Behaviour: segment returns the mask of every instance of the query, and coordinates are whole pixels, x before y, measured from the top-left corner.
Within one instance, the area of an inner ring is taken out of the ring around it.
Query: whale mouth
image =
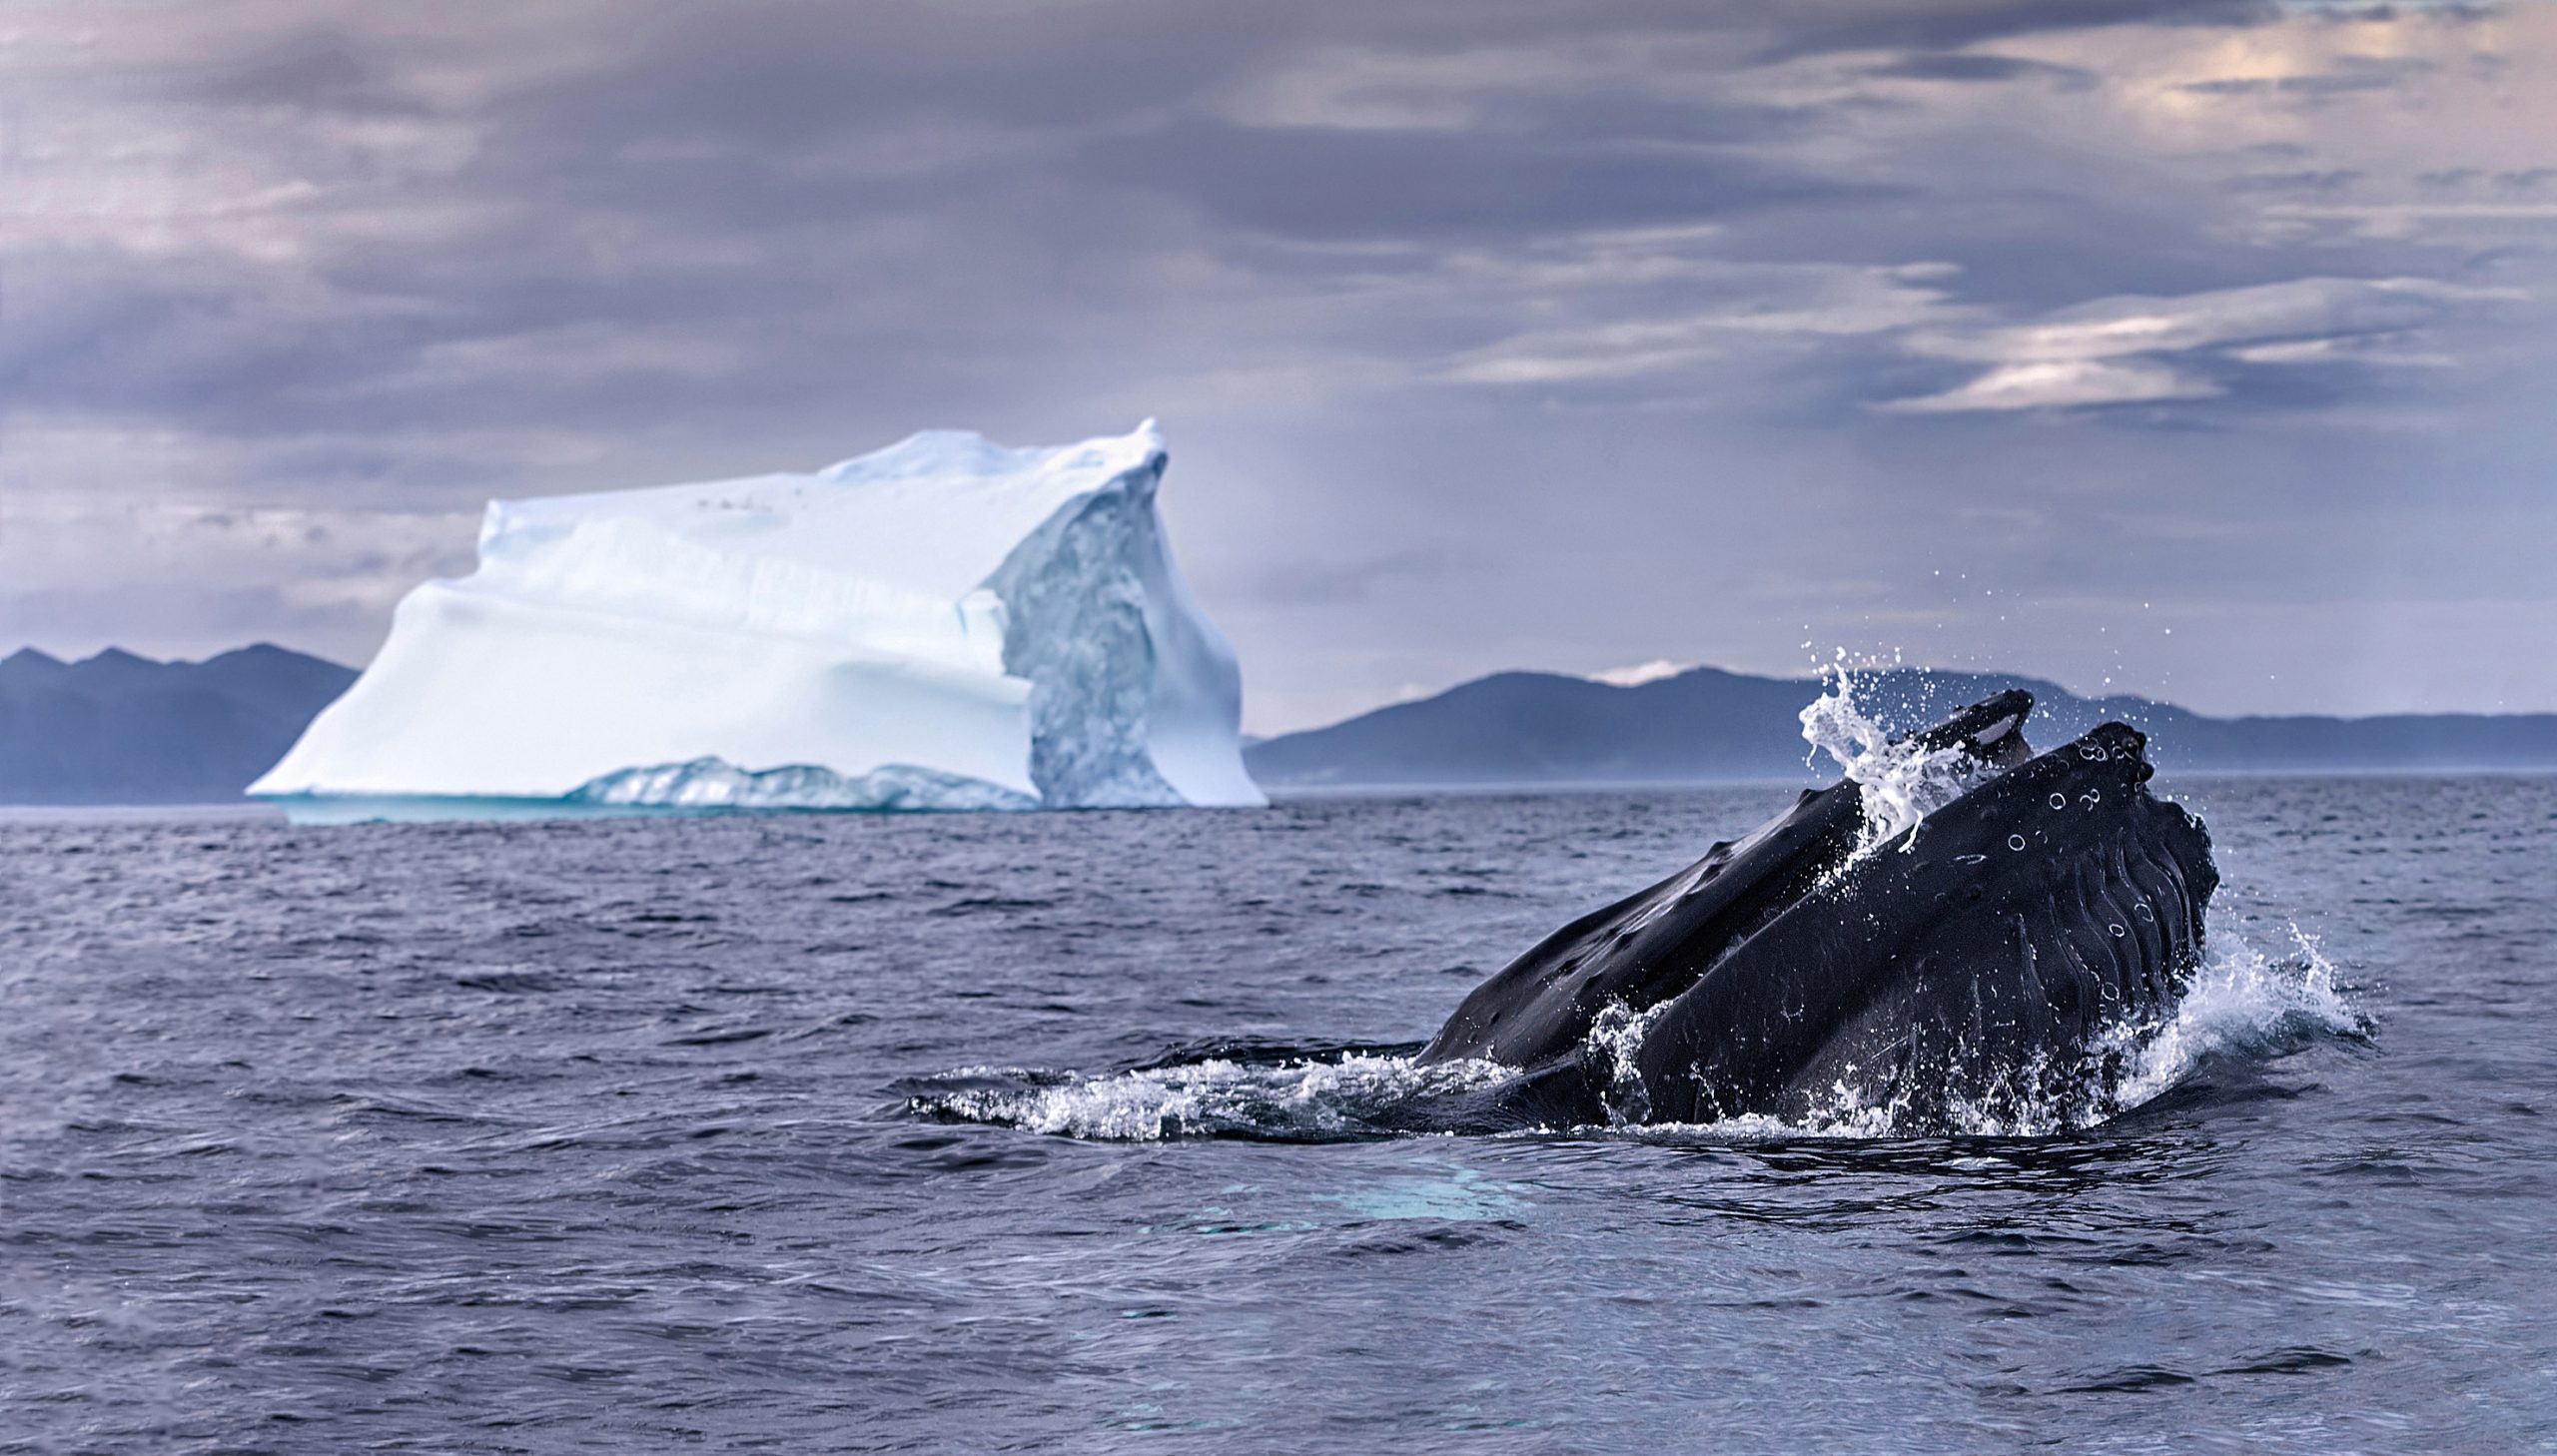
[[[1800,712],[1801,732],[1814,754],[1830,757],[1846,780],[1859,786],[1864,821],[1847,863],[1860,861],[1897,839],[1905,850],[1915,843],[1902,837],[1961,796],[2030,760],[2032,752],[2020,730],[2035,705],[2030,692],[2010,689],[1956,711],[1942,722],[1922,730],[1894,733],[1859,700],[1855,674],[1839,671],[1830,675],[1824,694]]]

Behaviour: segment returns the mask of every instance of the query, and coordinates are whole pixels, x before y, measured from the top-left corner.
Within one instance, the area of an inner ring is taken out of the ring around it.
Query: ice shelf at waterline
[[[1002,809],[1264,804],[1240,757],[1240,669],[1175,569],[1154,500],[1169,456],[1151,419],[1131,433],[1052,448],[1006,449],[970,432],[932,431],[817,472],[490,503],[471,576],[423,584],[400,603],[388,641],[361,678],[250,791],[312,818],[498,813],[763,808]]]

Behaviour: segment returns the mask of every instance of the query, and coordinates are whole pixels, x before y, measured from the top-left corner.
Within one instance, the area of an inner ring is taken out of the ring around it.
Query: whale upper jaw
[[[1957,711],[1941,723],[1913,735],[1921,746],[1934,751],[1958,747],[1978,758],[2000,768],[2014,768],[2033,757],[2021,729],[2036,704],[2031,692],[2010,688]]]

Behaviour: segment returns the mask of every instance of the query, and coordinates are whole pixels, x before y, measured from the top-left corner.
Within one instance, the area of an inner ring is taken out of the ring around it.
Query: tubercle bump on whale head
[[[2124,722],[2110,721],[2097,726],[2072,746],[2082,758],[2100,760],[2108,758],[2136,764],[2135,782],[2144,783],[2153,778],[2154,768],[2144,756],[2148,740],[2143,732]]]

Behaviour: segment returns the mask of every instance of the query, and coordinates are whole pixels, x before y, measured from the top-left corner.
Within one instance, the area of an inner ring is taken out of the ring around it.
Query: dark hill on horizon
[[[1378,709],[1325,728],[1273,737],[1246,748],[1247,763],[1256,780],[1272,788],[1714,782],[1742,780],[1808,781],[1834,777],[1833,765],[1810,768],[1797,714],[1824,690],[1819,680],[1759,677],[1707,667],[1627,688],[1562,674],[1505,671],[1459,685],[1432,697]],[[2024,687],[2038,700],[2027,734],[2038,750],[2064,742],[2109,719],[2128,721],[2148,733],[2159,768],[2217,772],[2358,772],[2404,770],[2557,768],[2557,714],[2207,717],[2174,705],[2130,695],[2086,699],[2048,681],[2018,675],[1901,668],[1856,677],[1856,699],[1869,715],[1895,729],[1913,728],[2003,688]]]
[[[69,663],[28,647],[0,661],[0,804],[156,804],[237,802],[248,784],[279,760],[314,716],[353,684],[355,669],[262,642],[197,662],[160,662],[115,648]]]
[[[1318,729],[1248,743],[1245,760],[1256,778],[1270,788],[1809,781],[1833,776],[1830,764],[1808,767],[1797,713],[1824,690],[1819,682],[1698,669],[1628,688],[1561,674],[1506,671]],[[114,648],[73,663],[28,648],[0,660],[0,805],[230,803],[281,757],[316,714],[355,682],[355,668],[261,643],[196,662],[160,662]],[[2213,717],[2137,696],[2083,698],[2045,680],[2009,674],[1900,669],[1857,677],[1857,699],[1870,715],[1896,729],[1918,725],[2005,687],[2023,686],[2039,700],[2028,735],[2044,749],[2115,717],[2147,730],[2160,768],[2223,772],[2347,772],[2460,769],[2557,769],[2557,714]]]

